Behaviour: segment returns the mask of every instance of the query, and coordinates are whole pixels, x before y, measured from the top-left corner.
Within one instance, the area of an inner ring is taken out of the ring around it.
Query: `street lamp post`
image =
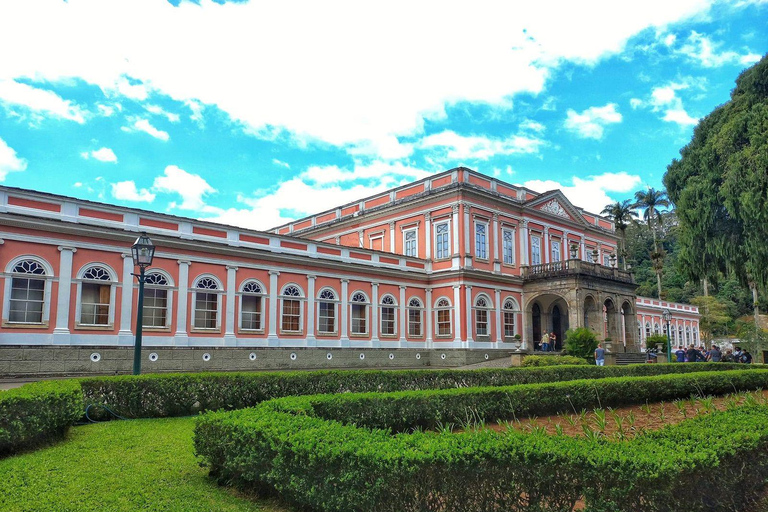
[[[138,278],[139,288],[137,315],[137,323],[134,350],[133,375],[139,375],[141,372],[141,357],[143,314],[143,307],[145,276],[145,269],[151,265],[155,251],[155,247],[145,232],[143,232],[133,245],[131,251],[134,264],[138,266],[140,270],[139,274],[131,274]]]
[[[669,329],[670,327],[671,313],[669,309],[664,309],[662,313],[664,320],[666,324],[667,350],[667,362],[671,362],[671,348],[670,333]]]

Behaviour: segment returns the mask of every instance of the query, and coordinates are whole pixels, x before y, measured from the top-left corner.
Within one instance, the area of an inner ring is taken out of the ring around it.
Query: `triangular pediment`
[[[580,212],[565,196],[560,190],[553,190],[542,194],[526,202],[525,205],[530,208],[550,215],[581,224],[588,224]]]

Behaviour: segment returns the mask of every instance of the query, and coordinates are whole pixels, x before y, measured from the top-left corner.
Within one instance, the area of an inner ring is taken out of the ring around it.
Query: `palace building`
[[[204,368],[225,369],[338,366],[388,366],[454,365],[537,348],[543,332],[554,332],[558,350],[567,328],[589,327],[616,352],[639,352],[647,336],[667,331],[661,312],[670,310],[672,344],[698,343],[698,312],[694,306],[636,297],[633,275],[617,266],[617,235],[611,220],[573,206],[559,190],[537,193],[460,167],[269,230],[259,231],[9,187],[0,187],[0,297],[3,306],[0,333],[0,374],[105,373],[125,370],[134,343],[138,287],[130,248],[140,232],[146,232],[156,247],[155,259],[147,272],[142,320],[146,372]]]

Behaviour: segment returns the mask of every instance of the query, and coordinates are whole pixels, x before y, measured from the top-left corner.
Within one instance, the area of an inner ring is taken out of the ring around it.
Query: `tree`
[[[728,315],[726,305],[714,296],[700,296],[692,298],[691,303],[699,308],[699,312],[700,316],[699,325],[703,341],[708,345],[716,334],[724,334],[727,330],[727,325],[731,317]]]
[[[622,243],[621,252],[624,270],[628,269],[626,258],[627,254],[626,247],[626,230],[629,225],[637,215],[631,200],[626,200],[621,202],[618,201],[612,204],[606,205],[601,214],[610,216],[613,220],[616,227],[620,231]]]
[[[589,361],[593,360],[594,352],[597,347],[598,343],[597,339],[593,331],[582,326],[581,328],[571,329],[566,332],[564,344],[565,352],[569,355],[578,357]]]
[[[654,220],[658,225],[662,225],[662,216],[659,207],[669,207],[669,202],[665,191],[658,191],[650,187],[647,191],[639,191],[635,193],[636,201],[632,207],[644,209],[643,216],[653,236],[653,244],[654,250],[651,257],[656,275],[659,298],[662,298],[661,275],[663,267],[663,258],[664,254],[659,250],[656,230],[654,227]]]
[[[704,118],[695,129],[691,142],[681,150],[681,156],[670,164],[664,178],[664,183],[677,210],[680,222],[681,259],[690,278],[704,280],[720,272],[737,277],[741,284],[747,284],[752,278],[760,290],[766,291],[768,285],[768,217],[768,54],[756,64],[740,74],[729,101]]]

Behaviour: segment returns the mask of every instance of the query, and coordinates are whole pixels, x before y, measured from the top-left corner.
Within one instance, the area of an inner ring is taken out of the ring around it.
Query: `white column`
[[[372,287],[371,308],[371,325],[370,323],[371,340],[374,347],[377,347],[379,342],[378,335],[378,316],[379,304],[378,289],[379,283],[377,282],[370,283]]]
[[[494,272],[501,272],[501,260],[502,258],[499,252],[499,240],[500,236],[499,227],[499,218],[498,213],[493,212],[493,229],[492,233],[493,241],[493,256],[492,260],[494,267]]]
[[[470,213],[468,205],[465,203],[463,203],[463,214],[464,236],[464,246],[465,266],[471,266],[471,259],[472,255],[471,244],[471,233],[472,229],[470,221]]]
[[[504,341],[504,338],[502,330],[502,314],[501,293],[501,289],[495,289],[496,319],[495,318],[496,334],[496,341],[500,343]]]
[[[544,226],[543,234],[544,232],[543,239],[543,245],[544,259],[544,263],[547,264],[550,262],[550,257],[549,234],[549,228]]]
[[[453,299],[454,303],[454,343],[461,343],[462,340],[461,335],[461,319],[462,315],[461,311],[460,290],[461,287],[458,285],[453,285],[454,295]]]
[[[315,297],[316,275],[307,275],[307,344],[309,346],[316,346],[315,329]]]
[[[460,254],[459,227],[459,204],[454,204],[452,207],[452,222],[451,220],[452,228],[452,269],[457,270],[460,266],[460,259],[459,252]]]
[[[432,307],[432,288],[425,288],[426,296],[425,312],[426,334],[426,343],[427,347],[431,347],[434,343],[433,334]]]
[[[467,337],[467,341],[466,339],[468,345],[474,342],[473,335],[473,329],[472,314],[473,310],[472,295],[472,286],[468,285],[465,285],[466,313]]]
[[[529,242],[528,229],[528,220],[524,219],[522,222],[522,227],[520,230],[520,238],[521,260],[521,265],[525,266],[529,265],[529,251],[528,246]]]
[[[225,333],[224,338],[225,346],[236,346],[235,323],[235,306],[236,284],[236,274],[238,267],[226,265],[227,272],[226,297]]]
[[[340,340],[343,347],[349,346],[348,327],[348,305],[349,301],[348,292],[349,279],[341,279],[341,313]]]
[[[395,240],[395,222],[391,222],[389,223],[390,233],[390,251],[391,253],[395,253],[396,249]]]
[[[585,239],[586,238],[582,236],[580,239],[580,255],[581,253],[580,259],[584,261],[587,261],[586,252]]]
[[[406,341],[407,316],[406,303],[406,286],[399,286],[400,292],[400,296],[399,300],[400,304],[400,336],[399,340],[403,345]]]
[[[626,322],[625,313],[623,309],[620,309],[621,320],[622,324],[622,342],[624,347],[626,348]]]
[[[269,271],[270,280],[269,289],[269,322],[268,335],[267,339],[270,346],[277,346],[278,336],[277,337],[278,317],[277,313],[278,305],[278,277],[281,272],[272,270],[273,271]]]
[[[188,286],[190,261],[182,260],[176,260],[179,266],[177,311],[176,316],[177,324],[174,343],[181,346],[188,345],[189,341],[187,327]]]
[[[57,301],[57,307],[56,324],[53,333],[53,344],[70,344],[70,339],[69,319],[70,317],[70,301],[72,285],[72,273],[73,255],[78,249],[71,247],[58,246],[58,250],[61,252],[59,267],[59,281]]]
[[[133,345],[135,341],[132,329],[132,297],[134,276],[132,275],[134,268],[132,254],[122,254],[123,261],[122,280],[122,290],[120,312],[120,326],[118,334],[118,345]]]
[[[428,212],[424,214],[425,220],[425,259],[431,259],[432,247],[431,222],[431,214]]]
[[[644,345],[646,338],[646,330],[645,326],[646,322],[646,318],[645,315],[641,315],[641,321],[640,336],[640,340]]]

